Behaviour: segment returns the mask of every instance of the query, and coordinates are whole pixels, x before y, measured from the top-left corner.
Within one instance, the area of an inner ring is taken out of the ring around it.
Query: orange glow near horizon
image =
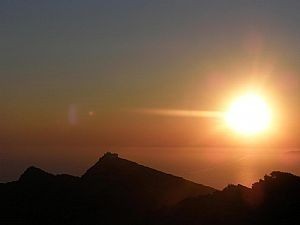
[[[270,127],[272,118],[271,110],[264,99],[260,96],[254,93],[248,93],[241,96],[234,101],[230,106],[228,110],[225,114],[225,120],[228,126],[238,134],[247,135],[254,135],[266,131]]]

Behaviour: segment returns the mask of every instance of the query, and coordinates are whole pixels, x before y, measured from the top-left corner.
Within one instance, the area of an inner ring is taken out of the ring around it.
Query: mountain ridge
[[[221,225],[225,224],[240,225],[265,224],[280,225],[296,225],[299,221],[297,216],[300,211],[300,177],[287,173],[275,171],[256,182],[249,188],[242,185],[229,185],[221,191],[207,186],[195,183],[176,176],[159,171],[119,157],[116,153],[108,153],[104,155],[80,177],[63,174],[54,175],[35,167],[28,167],[17,181],[0,184],[0,224],[18,224],[27,225],[33,224],[56,225],[87,225],[91,224],[120,225],[180,225],[184,224],[195,225],[202,224]]]

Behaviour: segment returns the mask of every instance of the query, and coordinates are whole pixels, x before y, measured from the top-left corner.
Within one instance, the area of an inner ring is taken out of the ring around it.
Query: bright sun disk
[[[252,93],[248,93],[236,99],[231,105],[228,110],[225,114],[225,120],[229,127],[235,131],[240,134],[246,135],[250,135],[259,133],[266,130],[270,126],[271,118],[271,111],[266,103],[263,98],[256,94]]]

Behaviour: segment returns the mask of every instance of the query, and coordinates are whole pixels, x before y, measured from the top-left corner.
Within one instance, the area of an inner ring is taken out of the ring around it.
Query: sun
[[[270,125],[271,119],[271,111],[264,99],[260,96],[254,93],[248,93],[241,96],[234,101],[230,106],[228,110],[225,114],[225,120],[228,126],[236,132],[243,135],[252,135],[260,133],[268,129]]]

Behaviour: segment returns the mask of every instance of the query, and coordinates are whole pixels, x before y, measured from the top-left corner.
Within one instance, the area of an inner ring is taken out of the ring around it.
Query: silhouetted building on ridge
[[[101,158],[107,157],[114,158],[118,158],[119,157],[117,153],[108,152],[104,153],[104,154]]]

